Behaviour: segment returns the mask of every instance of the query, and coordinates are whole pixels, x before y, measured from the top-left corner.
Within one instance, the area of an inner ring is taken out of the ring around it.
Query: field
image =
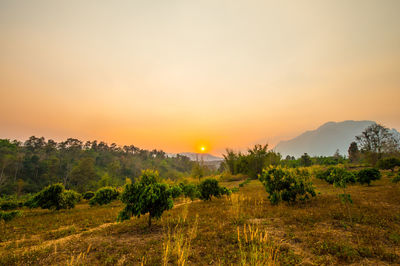
[[[302,264],[306,265],[337,264],[386,265],[400,264],[400,186],[390,182],[386,172],[381,180],[375,182],[370,186],[355,185],[347,187],[353,201],[349,212],[338,198],[339,190],[320,180],[312,179],[319,194],[309,202],[292,205],[282,204],[274,206],[269,203],[266,193],[261,183],[255,179],[241,188],[238,193],[204,202],[179,199],[172,210],[165,212],[160,220],[155,220],[151,228],[147,228],[147,215],[117,224],[115,218],[124,205],[117,201],[107,206],[91,207],[86,203],[81,203],[75,209],[56,211],[24,209],[23,215],[2,226],[0,237],[0,265],[52,265],[56,264],[63,265],[184,265],[247,265]],[[232,187],[237,186],[240,181],[222,182],[223,186]]]

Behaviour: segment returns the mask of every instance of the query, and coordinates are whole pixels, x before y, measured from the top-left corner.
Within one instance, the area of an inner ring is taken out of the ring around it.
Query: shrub
[[[284,168],[277,166],[279,167],[269,167],[263,170],[262,174],[260,175],[259,179],[264,185],[266,190],[269,194],[268,198],[272,204],[277,204],[282,201],[293,203],[299,200],[303,201],[312,197],[316,196],[314,188],[312,184],[309,180],[310,174],[306,169],[290,169]]]
[[[358,172],[357,175],[357,181],[361,184],[368,184],[368,187],[371,183],[371,181],[373,181],[381,179],[381,174],[379,170],[375,168],[366,168],[368,169],[363,169]]]
[[[78,201],[79,201],[81,196],[77,193],[73,191],[66,191],[62,184],[61,183],[50,185],[39,192],[26,202],[25,205],[30,208],[37,208],[39,207],[43,209],[56,210],[73,208]]]
[[[82,195],[76,192],[71,190],[68,190],[64,192],[65,208],[68,209],[74,208],[76,204],[80,202],[82,198]]]
[[[0,220],[4,220],[6,222],[10,221],[15,218],[15,217],[20,215],[20,211],[17,211],[13,210],[15,211],[5,212],[0,212]]]
[[[89,203],[91,206],[98,205],[103,205],[111,203],[112,201],[117,199],[119,195],[119,192],[115,189],[117,188],[109,187],[103,187],[96,191],[95,196],[90,199]]]
[[[198,187],[194,184],[188,184],[180,183],[179,186],[181,187],[183,194],[186,198],[190,198],[193,202],[193,200],[200,197],[199,190],[198,192]]]
[[[171,194],[172,198],[177,198],[182,195],[183,192],[180,186],[172,186],[170,189]]]
[[[148,225],[151,226],[151,218],[160,218],[163,212],[172,208],[173,206],[173,202],[171,192],[167,184],[161,183],[158,182],[158,171],[146,170],[142,172],[141,179],[133,184],[126,184],[121,197],[122,202],[126,204],[125,208],[119,213],[117,220],[121,221],[130,219],[131,216],[135,216],[139,217],[144,214],[149,213]]]
[[[356,181],[355,175],[351,172],[346,170],[345,168],[337,166],[333,167],[329,167],[329,168],[325,170],[317,171],[316,176],[317,178],[325,181],[329,183],[330,184],[334,184],[334,183],[339,181],[342,175],[346,175],[346,182],[349,183],[355,183]]]
[[[206,179],[200,183],[198,187],[199,193],[199,198],[203,200],[211,200],[212,197],[220,197],[220,196],[225,194],[230,195],[231,191],[223,187],[220,187],[217,180],[216,179],[208,178],[210,179]]]
[[[83,195],[83,199],[88,200],[89,200],[94,197],[95,193],[96,192],[89,191],[87,193],[86,191]]]
[[[392,180],[393,183],[397,183],[400,182],[400,171]]]
[[[387,157],[389,158],[384,158],[379,160],[377,163],[377,167],[384,170],[389,170],[389,169],[393,172],[395,167],[398,166],[400,166],[400,159],[395,157]]]
[[[239,187],[242,187],[250,182],[251,180],[252,179],[248,178],[247,179],[239,184]]]
[[[20,208],[20,206],[19,202],[15,201],[5,201],[0,203],[0,210],[6,211],[13,210],[17,209],[19,206]]]

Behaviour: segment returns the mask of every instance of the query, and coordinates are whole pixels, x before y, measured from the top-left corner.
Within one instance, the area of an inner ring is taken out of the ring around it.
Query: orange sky
[[[375,120],[389,127],[400,129],[400,1],[360,0],[249,1],[223,0],[190,1],[186,0],[128,1],[15,1],[0,1],[0,138],[25,139],[32,135],[43,136],[57,140],[74,137],[84,140],[95,139],[122,144],[133,144],[142,148],[162,149],[168,152],[196,151],[203,144],[209,153],[220,154],[227,147],[238,149],[260,142],[268,142],[272,146],[282,139],[286,139],[330,121],[355,120]]]

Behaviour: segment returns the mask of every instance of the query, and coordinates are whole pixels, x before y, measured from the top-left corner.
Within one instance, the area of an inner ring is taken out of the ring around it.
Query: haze
[[[292,137],[306,130],[315,128],[328,121],[357,120],[375,120],[388,127],[400,129],[400,1],[337,0],[333,1],[161,1],[0,1],[0,138],[25,139],[33,135],[59,140],[71,137],[87,140],[102,140],[122,145],[130,144],[149,149],[157,148],[170,152],[197,151],[203,145],[209,153],[220,154],[227,147],[240,149],[258,142],[268,142],[273,146],[278,140]]]

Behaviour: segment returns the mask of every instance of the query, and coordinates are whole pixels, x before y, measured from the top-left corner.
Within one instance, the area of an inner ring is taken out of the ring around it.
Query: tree
[[[200,196],[200,199],[205,200],[211,200],[212,197],[220,197],[225,194],[229,194],[229,192],[226,188],[222,187],[220,187],[217,180],[215,179],[210,178],[203,180],[200,184],[198,188]]]
[[[138,181],[133,184],[126,184],[121,197],[122,202],[126,204],[125,208],[120,212],[117,219],[120,221],[126,220],[133,216],[139,217],[149,212],[148,226],[151,227],[151,218],[160,218],[163,212],[172,208],[173,206],[172,194],[167,184],[161,183],[159,181],[158,171],[148,170],[143,171],[139,181]]]
[[[358,162],[360,153],[358,147],[357,142],[352,142],[349,147],[348,152],[350,162],[353,162],[351,163]]]
[[[268,148],[268,144],[264,145],[265,146],[257,144],[252,148],[254,149],[248,149],[248,162],[249,167],[248,172],[249,177],[256,179],[258,178],[258,175],[262,173],[262,169],[266,166],[268,153],[267,148]]]
[[[352,204],[353,202],[350,194],[346,193],[346,189],[348,184],[350,183],[354,183],[355,178],[353,173],[349,171],[342,167],[333,167],[330,169],[330,173],[329,180],[333,182],[333,186],[337,188],[342,189],[342,193],[338,195],[341,201],[346,207],[348,212],[350,223],[352,223],[352,218],[350,209],[349,204]]]
[[[119,195],[119,193],[115,188],[111,187],[103,187],[96,191],[94,195],[90,200],[89,202],[90,206],[99,205],[103,205],[111,203],[112,201],[117,199]]]
[[[395,157],[387,157],[389,158],[384,158],[380,159],[377,163],[377,166],[381,169],[385,170],[389,170],[390,169],[393,173],[396,166],[400,166],[400,159],[399,159]]]
[[[361,169],[357,174],[357,181],[361,184],[368,184],[369,187],[370,185],[372,180],[373,181],[381,179],[381,174],[378,169],[374,168],[367,168],[365,169]]]
[[[300,160],[300,164],[303,166],[311,166],[312,164],[311,157],[306,153],[305,153],[301,156]]]
[[[309,181],[310,176],[309,172],[305,169],[301,169],[297,168],[293,169],[283,168],[279,166],[278,167],[270,166],[263,170],[263,172],[260,176],[259,179],[264,186],[267,192],[269,193],[268,198],[272,204],[277,204],[282,201],[293,203],[299,200],[303,201],[315,196],[316,194],[313,186],[310,180]]]
[[[39,207],[43,209],[56,210],[73,208],[78,201],[80,200],[80,196],[75,192],[70,191],[66,191],[62,184],[58,183],[59,184],[54,184],[47,187],[35,195],[24,204],[31,208],[35,208]]]
[[[83,192],[88,190],[90,185],[90,182],[95,180],[97,175],[95,168],[94,161],[92,158],[88,157],[80,160],[77,166],[74,167],[71,173],[71,185],[75,187],[79,192]]]
[[[398,141],[390,131],[389,129],[379,124],[374,123],[363,131],[360,136],[356,136],[356,140],[362,152],[367,155],[370,162],[374,164],[381,158],[383,153],[390,153],[394,152],[398,150]]]

